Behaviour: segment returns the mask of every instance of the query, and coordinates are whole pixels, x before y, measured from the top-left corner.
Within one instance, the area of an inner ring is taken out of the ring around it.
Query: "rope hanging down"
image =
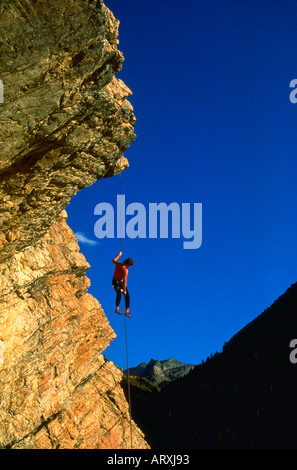
[[[128,387],[128,400],[129,404],[130,426],[130,431],[131,449],[133,448],[132,437],[132,422],[131,401],[130,380],[129,364],[128,349],[128,343],[127,322],[127,316],[125,315],[125,328],[126,350],[127,371]],[[122,210],[121,201],[120,204],[120,252],[122,252]],[[122,173],[120,173],[120,195],[122,195]]]
[[[127,364],[127,368],[128,388],[128,399],[129,405],[130,425],[130,435],[131,445],[131,449],[133,448],[132,437],[132,431],[131,404],[130,382],[129,364],[128,355],[128,344],[127,325],[127,318],[125,315],[125,325],[126,345],[126,352]]]
[[[120,251],[121,253],[122,251],[122,201],[120,197]],[[120,173],[120,196],[122,195],[122,173]]]

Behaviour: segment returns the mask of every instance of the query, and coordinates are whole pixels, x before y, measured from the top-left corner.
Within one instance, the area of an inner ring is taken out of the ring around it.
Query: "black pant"
[[[120,306],[122,290],[123,288],[122,281],[121,281],[114,279],[112,281],[112,285],[116,292],[116,307]],[[128,309],[130,305],[130,297],[127,287],[126,290],[126,294],[124,295],[125,301],[125,308]]]

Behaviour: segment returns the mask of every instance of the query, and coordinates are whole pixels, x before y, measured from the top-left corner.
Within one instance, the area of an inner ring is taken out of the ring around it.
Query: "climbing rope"
[[[122,252],[122,201],[121,196],[120,199],[120,252]],[[120,173],[120,188],[119,193],[120,191],[120,196],[122,195],[122,173]]]
[[[131,445],[131,449],[133,448],[132,437],[132,419],[131,414],[132,416],[131,407],[131,401],[130,382],[129,362],[128,357],[128,344],[127,325],[127,318],[125,315],[125,325],[126,345],[126,352],[127,364],[127,368],[128,388],[128,399],[129,405],[130,425],[130,435]]]
[[[128,401],[129,405],[130,427],[130,431],[131,449],[133,448],[132,435],[132,420],[131,401],[130,380],[129,364],[128,347],[128,342],[127,321],[127,317],[128,316],[124,315],[125,319],[125,328],[126,350],[127,371],[128,387]],[[120,252],[122,252],[122,215],[121,198],[120,201]],[[120,195],[122,195],[122,173],[120,173]]]

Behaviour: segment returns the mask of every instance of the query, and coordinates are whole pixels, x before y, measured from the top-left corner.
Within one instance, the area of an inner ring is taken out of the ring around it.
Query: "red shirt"
[[[113,274],[114,279],[121,281],[127,276],[128,272],[127,267],[121,263],[119,262],[117,262],[114,272],[114,276]]]

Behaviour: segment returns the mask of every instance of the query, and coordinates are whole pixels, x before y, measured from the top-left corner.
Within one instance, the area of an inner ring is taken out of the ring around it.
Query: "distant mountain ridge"
[[[149,380],[155,384],[162,387],[170,382],[183,377],[189,373],[195,366],[190,364],[186,364],[179,361],[173,358],[170,358],[166,360],[156,360],[152,358],[149,363],[143,362],[137,366],[129,369],[130,376],[134,376],[143,377]],[[127,369],[123,372],[127,375]]]

